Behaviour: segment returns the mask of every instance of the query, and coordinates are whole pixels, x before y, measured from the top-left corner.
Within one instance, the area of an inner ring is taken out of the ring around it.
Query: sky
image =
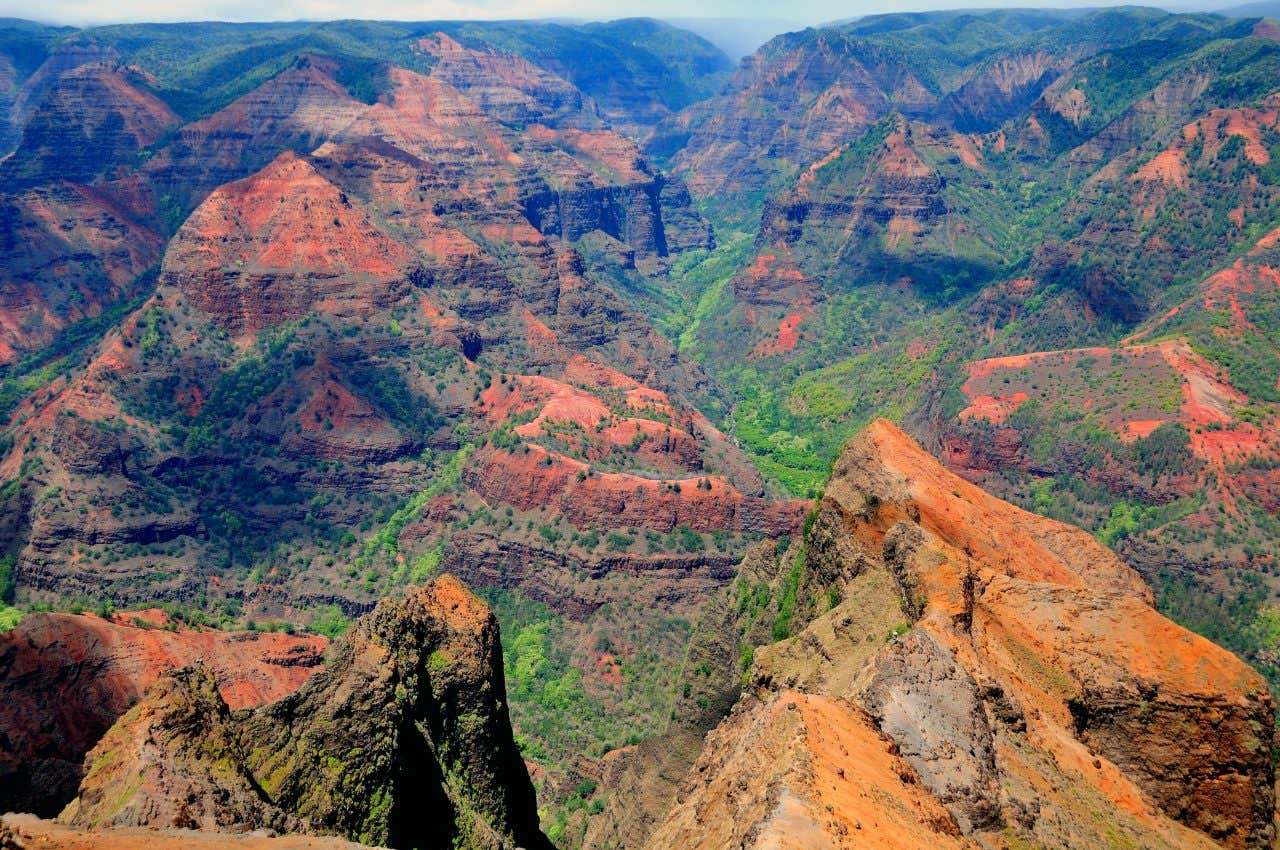
[[[1051,0],[1045,3],[1032,0],[843,0],[703,0],[693,5],[686,0],[359,0],[272,0],[39,0],[0,0],[0,17],[16,17],[79,25],[120,22],[222,20],[228,21],[366,19],[427,20],[453,18],[494,19],[562,17],[588,19],[607,19],[640,15],[659,18],[718,17],[780,19],[803,25],[890,11],[994,6],[1053,7],[1085,5],[1119,5],[1123,0],[1093,2],[1089,0]],[[1210,8],[1236,5],[1245,0],[1145,0],[1152,5]]]

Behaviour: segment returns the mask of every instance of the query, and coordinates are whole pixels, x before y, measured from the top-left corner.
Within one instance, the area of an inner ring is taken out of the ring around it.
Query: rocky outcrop
[[[376,227],[364,211],[356,207],[307,160],[286,152],[254,177],[220,188],[189,218],[167,251],[161,279],[183,292],[221,326],[240,334],[303,317],[323,299],[327,310],[352,317],[388,305],[407,289],[412,253]]]
[[[714,240],[709,225],[698,216],[691,214],[691,200],[683,183],[656,176],[651,182],[637,185],[539,193],[524,199],[524,213],[531,223],[545,234],[573,242],[597,230],[627,245],[641,255],[665,256],[688,250],[713,248]]]
[[[737,559],[726,553],[700,553],[598,554],[575,552],[527,540],[511,540],[464,530],[450,537],[442,555],[442,566],[473,585],[515,589],[571,620],[584,621],[605,604],[643,603],[695,610],[733,578]]]
[[[894,752],[894,742],[880,734],[853,706],[833,697],[781,691],[750,711],[736,712],[708,737],[704,751],[681,787],[682,801],[654,833],[646,847],[665,848],[788,847],[817,849],[843,845],[879,848],[931,847],[952,849],[974,846],[963,838],[946,809],[917,784],[911,766]]]
[[[327,641],[324,637],[189,628],[173,622],[171,631],[159,611],[104,619],[91,615],[31,614],[14,630],[0,636],[0,809],[53,815],[74,796],[84,756],[106,730],[167,671],[203,661],[217,690],[231,707],[238,709],[259,705],[293,692],[320,668]]]
[[[29,815],[7,814],[0,821],[0,847],[4,850],[25,850],[39,848],[46,850],[189,850],[195,846],[205,850],[367,850],[366,846],[339,839],[300,835],[272,836],[260,833],[233,835],[181,829],[162,830],[138,828],[131,829],[89,830],[74,829],[49,820],[42,820]]]
[[[756,651],[749,688],[732,715],[710,738],[675,804],[646,847],[766,845],[782,829],[806,846],[827,846],[869,821],[911,837],[884,838],[885,846],[1003,846],[1009,836],[1048,847],[1105,846],[1121,840],[1142,847],[1257,847],[1271,842],[1274,795],[1269,749],[1273,707],[1262,678],[1226,651],[1174,625],[1150,608],[1150,590],[1118,557],[1081,531],[1016,509],[952,475],[895,427],[881,420],[852,441],[835,467],[808,538],[803,570],[797,578],[792,638]],[[865,789],[850,802],[837,797],[845,787]],[[787,723],[799,724],[780,739],[770,736]],[[692,825],[716,825],[699,837]]]
[[[78,795],[59,818],[72,826],[158,826],[231,830],[262,827],[343,836],[391,847],[551,848],[540,832],[532,788],[509,727],[496,621],[486,607],[454,578],[445,576],[396,600],[384,601],[334,645],[328,666],[293,695],[249,712],[231,712],[207,670],[192,667],[166,677],[115,725],[86,760],[87,771]]]

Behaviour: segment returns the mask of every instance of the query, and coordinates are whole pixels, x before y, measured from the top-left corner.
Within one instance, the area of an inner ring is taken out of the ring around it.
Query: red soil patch
[[[927,340],[920,338],[913,338],[908,344],[906,351],[907,355],[913,359],[918,359],[931,353],[935,348],[935,344]]]
[[[1160,425],[1164,424],[1168,420],[1156,419],[1154,420],[1132,420],[1124,424],[1122,436],[1131,440],[1149,437]]]
[[[796,191],[801,194],[807,194],[808,190],[816,183],[817,172],[839,158],[849,146],[845,144],[833,149],[809,166],[800,177],[797,182]]]
[[[981,158],[980,150],[973,137],[964,134],[956,133],[950,137],[951,149],[965,165],[976,170],[985,171]]]
[[[968,378],[962,388],[971,404],[957,416],[961,420],[977,418],[999,423],[1031,397],[1023,390],[1011,388],[1007,394],[997,395],[978,392],[975,387],[976,379],[985,378],[997,372],[1033,367],[1045,361],[1110,354],[1110,348],[1090,348],[1058,351],[1039,352],[985,359],[971,363],[968,368]]]
[[[799,331],[799,325],[811,314],[811,310],[789,314],[783,318],[779,325],[776,336],[770,339],[761,340],[753,349],[752,356],[757,357],[770,356],[788,352],[794,349],[800,338]]]
[[[754,264],[745,271],[751,277],[759,279],[776,275],[780,275],[789,280],[800,280],[804,277],[799,270],[792,267],[786,267],[775,271],[772,267],[777,263],[778,257],[774,254],[758,254]]]
[[[344,430],[368,424],[370,419],[381,419],[370,405],[350,392],[345,386],[330,378],[321,384],[298,412],[297,417],[302,429],[308,431],[317,431],[329,429]]]
[[[1133,181],[1150,182],[1156,182],[1175,187],[1185,188],[1187,184],[1187,170],[1186,155],[1180,150],[1171,148],[1162,152],[1138,169],[1133,176]]]
[[[566,380],[603,389],[614,389],[631,390],[640,386],[638,382],[623,373],[578,354],[574,354],[566,364],[564,375]]]
[[[623,684],[622,668],[620,660],[611,654],[606,653],[599,656],[594,665],[594,671],[597,678],[602,682],[614,688],[620,688]]]
[[[480,405],[482,415],[491,422],[499,423],[519,414],[536,411],[536,418],[514,428],[514,434],[530,440],[546,435],[553,436],[590,459],[597,460],[608,454],[613,447],[623,447],[643,465],[671,473],[694,471],[701,465],[701,446],[692,435],[678,426],[650,419],[620,415],[596,396],[581,388],[541,376],[509,376],[504,384],[500,377],[481,394]],[[664,394],[646,387],[635,386],[622,396],[630,410],[664,415],[674,421],[681,421]]]
[[[908,126],[905,121],[900,121],[898,128],[886,138],[878,161],[883,174],[909,178],[924,178],[932,175],[933,171],[915,151],[909,140]]]
[[[515,415],[533,410],[541,410],[540,418],[519,427],[525,429],[546,419],[567,422],[575,422],[585,428],[593,428],[600,419],[609,416],[609,408],[593,396],[577,388],[559,381],[541,376],[509,376],[505,384],[498,377],[481,394],[480,401],[483,414],[492,421],[501,422]]]
[[[1191,308],[1201,306],[1210,311],[1228,311],[1233,319],[1233,332],[1237,334],[1254,329],[1241,302],[1241,295],[1254,295],[1260,285],[1280,288],[1280,272],[1268,265],[1248,264],[1241,257],[1230,267],[1217,272],[1201,284],[1201,293],[1172,308],[1146,330],[1132,336],[1123,342],[1136,341],[1151,335],[1170,320]],[[1256,254],[1268,240],[1274,242],[1275,232],[1264,238],[1252,254]]]
[[[1249,161],[1256,165],[1266,165],[1270,160],[1270,154],[1262,139],[1263,129],[1274,130],[1280,127],[1280,96],[1273,94],[1265,100],[1262,108],[1242,108],[1216,109],[1183,127],[1183,142],[1190,143],[1198,137],[1203,138],[1205,155],[1215,156],[1225,142],[1232,137],[1240,137],[1245,142],[1244,153]]]
[[[185,411],[188,416],[193,418],[199,414],[205,400],[203,392],[200,387],[194,385],[178,390],[175,394],[175,402],[183,406]]]
[[[977,418],[984,419],[996,424],[1002,423],[1009,415],[1029,399],[1029,394],[1019,391],[1013,393],[1006,397],[997,398],[989,395],[970,396],[970,405],[959,415],[959,419]]]
[[[348,201],[343,201],[343,192],[319,174],[310,163],[287,151],[259,174],[218,189],[187,226],[198,231],[215,256],[221,252],[211,246],[216,242],[264,247],[241,250],[234,259],[274,269],[304,268],[314,272],[359,274],[386,277],[395,275],[410,259],[403,246],[373,229],[367,216]]]

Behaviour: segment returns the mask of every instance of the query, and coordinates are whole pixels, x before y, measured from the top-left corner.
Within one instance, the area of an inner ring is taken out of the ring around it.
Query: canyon
[[[294,833],[401,847],[427,840],[421,812],[404,803],[409,773],[461,845],[590,848],[702,846],[1268,846],[1273,842],[1272,697],[1280,677],[1280,325],[1280,92],[1280,41],[1261,18],[1108,8],[881,14],[777,35],[735,65],[699,35],[663,22],[342,22],[65,28],[0,21],[0,625],[0,807],[24,811],[0,842],[83,842],[155,826],[157,844],[232,829],[284,847]],[[372,749],[352,756],[337,716],[379,714],[344,695],[356,683],[396,710],[364,731]]]

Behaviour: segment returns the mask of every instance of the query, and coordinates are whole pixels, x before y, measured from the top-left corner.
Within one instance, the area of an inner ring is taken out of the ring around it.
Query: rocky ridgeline
[[[1019,510],[951,474],[897,428],[881,420],[852,442],[836,465],[792,575],[790,636],[775,644],[750,625],[753,605],[778,612],[779,577],[788,573],[766,549],[743,564],[738,601],[710,609],[698,658],[715,683],[700,704],[729,711],[699,751],[688,733],[714,724],[713,714],[682,713],[669,734],[630,753],[611,782],[618,791],[588,831],[587,846],[734,848],[771,846],[1002,847],[1011,839],[1041,846],[1260,847],[1272,841],[1273,773],[1269,752],[1275,710],[1262,678],[1229,653],[1166,620],[1151,607],[1151,591],[1111,551],[1077,529]],[[730,712],[724,696],[736,690],[737,646],[756,646],[740,697]]]
[[[1274,777],[1269,750],[1275,710],[1262,678],[1232,655],[1158,615],[1145,582],[1111,552],[1078,529],[1019,510],[950,473],[894,425],[879,420],[847,447],[808,525],[803,547],[761,544],[740,565],[736,580],[708,605],[691,641],[669,731],[606,759],[600,782],[604,810],[584,824],[586,847],[880,846],[1003,847],[1011,839],[1054,849],[1124,843],[1151,848],[1257,848],[1273,841]],[[136,846],[164,847],[179,828],[225,831],[260,829],[336,836],[391,846],[548,847],[538,830],[532,787],[509,728],[496,623],[487,608],[449,576],[379,606],[332,646],[328,665],[280,700],[253,708],[231,708],[230,693],[251,706],[262,695],[233,688],[225,675],[199,665],[163,675],[90,751],[77,797],[61,814],[62,827],[22,820],[15,827],[59,846],[90,827],[113,839],[141,826],[158,829]],[[235,641],[216,641],[206,652],[216,665]],[[153,642],[184,638],[151,630]]]

